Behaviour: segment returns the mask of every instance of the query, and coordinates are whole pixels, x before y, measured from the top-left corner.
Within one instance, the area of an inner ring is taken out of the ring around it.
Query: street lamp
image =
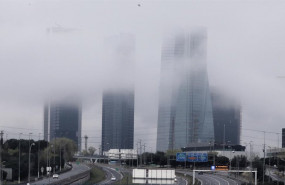
[[[19,133],[19,167],[18,178],[18,182],[20,185],[20,137],[22,134],[23,133]]]
[[[32,143],[29,147],[29,169],[28,178],[28,182],[30,182],[30,158],[31,150],[32,146],[36,145],[34,144],[36,143]]]
[[[39,133],[38,147],[38,179],[39,177],[39,161],[40,163],[39,159],[40,147],[40,139],[41,133]]]

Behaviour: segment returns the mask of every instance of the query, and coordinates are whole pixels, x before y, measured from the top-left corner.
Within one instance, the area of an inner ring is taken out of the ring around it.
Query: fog
[[[279,1],[131,1],[108,1],[56,0],[52,1],[44,0],[1,0],[0,5],[0,125],[3,132],[8,134],[7,138],[18,138],[19,132],[26,133],[33,132],[33,138],[38,138],[39,133],[43,133],[43,105],[45,98],[70,92],[79,94],[83,99],[82,122],[83,137],[86,133],[89,138],[88,146],[94,146],[98,149],[101,139],[101,111],[102,105],[101,94],[103,89],[107,87],[113,87],[117,82],[115,66],[108,62],[108,52],[106,48],[106,39],[119,34],[132,34],[135,39],[134,59],[135,103],[135,142],[140,138],[146,145],[148,150],[154,151],[156,143],[156,132],[160,75],[161,51],[164,36],[170,31],[201,26],[207,28],[207,63],[210,86],[216,87],[241,100],[242,106],[242,144],[253,141],[255,150],[259,153],[263,140],[263,134],[252,130],[275,132],[266,134],[266,146],[276,147],[278,141],[275,133],[280,133],[285,121],[284,111],[285,107],[284,97],[285,93],[285,70],[285,35],[285,2]],[[279,134],[279,141],[281,146],[281,135]],[[127,73],[128,69],[121,69]]]

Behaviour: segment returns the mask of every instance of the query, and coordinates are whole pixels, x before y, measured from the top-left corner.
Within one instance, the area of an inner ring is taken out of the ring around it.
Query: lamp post
[[[61,146],[61,141],[59,146],[60,152],[60,163],[59,165],[60,169],[60,173],[61,171],[61,149],[62,151]]]
[[[30,158],[31,150],[32,146],[36,145],[34,144],[36,143],[32,143],[29,147],[29,169],[28,178],[28,182],[30,182]]]
[[[54,142],[54,148],[53,146],[54,152],[54,153],[53,156],[54,154],[53,159],[53,173],[55,173],[55,150],[56,146]],[[55,140],[54,141],[55,143]]]
[[[39,177],[39,160],[40,146],[40,137],[41,133],[39,133],[38,147],[38,179]]]
[[[20,137],[22,134],[23,133],[19,133],[19,165],[18,178],[18,184],[20,184]]]

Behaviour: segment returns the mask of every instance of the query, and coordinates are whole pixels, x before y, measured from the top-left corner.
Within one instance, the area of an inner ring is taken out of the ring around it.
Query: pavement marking
[[[220,185],[220,181],[219,181],[216,179],[208,175],[204,175],[207,176],[209,178],[210,178],[218,182],[219,185]]]
[[[218,175],[214,176],[216,177],[226,182],[227,182],[228,185],[230,185],[229,181],[226,181],[228,180],[221,178],[223,177],[219,177]]]

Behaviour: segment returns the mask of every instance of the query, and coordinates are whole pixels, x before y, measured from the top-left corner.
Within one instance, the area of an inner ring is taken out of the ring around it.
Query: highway
[[[240,185],[241,183],[240,181],[229,178],[228,177],[224,175],[220,175],[208,173],[198,174],[198,172],[196,172],[195,175],[196,180],[198,179],[204,185]],[[186,174],[191,176],[192,178],[193,172],[177,171],[180,173],[186,173]]]
[[[96,163],[96,165],[102,167],[103,169],[106,173],[106,180],[96,184],[97,185],[111,184],[115,181],[111,181],[111,177],[114,176],[116,177],[116,180],[117,181],[123,178],[123,174],[127,174],[125,173],[132,174],[132,169],[121,166],[122,167],[117,166],[103,165]],[[188,184],[186,180],[184,178],[178,177],[177,178],[177,182],[174,182],[174,180],[148,180],[148,184],[150,184],[157,185],[155,184],[162,185],[166,185],[170,184],[175,185],[186,185]],[[146,184],[146,180],[141,179],[136,181],[137,184]],[[131,182],[134,180],[130,179],[129,178],[129,182]],[[118,170],[118,171],[115,169],[116,167]],[[122,174],[121,173],[119,172],[122,172]]]
[[[97,166],[102,167],[106,174],[106,178],[105,180],[101,182],[96,184],[97,185],[97,184],[100,185],[111,184],[115,182],[115,181],[112,181],[111,178],[114,177],[116,178],[116,182],[117,181],[121,180],[123,177],[123,175],[113,167],[112,167],[105,165],[101,165],[97,163],[96,164]]]
[[[52,174],[50,178],[46,178],[42,180],[31,183],[29,184],[34,185],[39,185],[55,183],[63,179],[66,179],[81,173],[89,170],[89,167],[83,164],[79,164],[73,163],[73,168],[69,171],[62,174],[60,174],[58,179],[53,179],[52,176]]]
[[[273,181],[285,182],[285,179],[280,177],[280,176],[277,175],[278,171],[278,170],[274,168],[266,167],[266,175],[267,175],[271,177]]]
[[[225,176],[214,174],[209,174],[205,173],[202,175],[198,175],[200,174],[196,173],[196,178],[200,180],[201,182],[202,180],[203,185],[239,185],[242,183],[236,180],[234,180]]]

